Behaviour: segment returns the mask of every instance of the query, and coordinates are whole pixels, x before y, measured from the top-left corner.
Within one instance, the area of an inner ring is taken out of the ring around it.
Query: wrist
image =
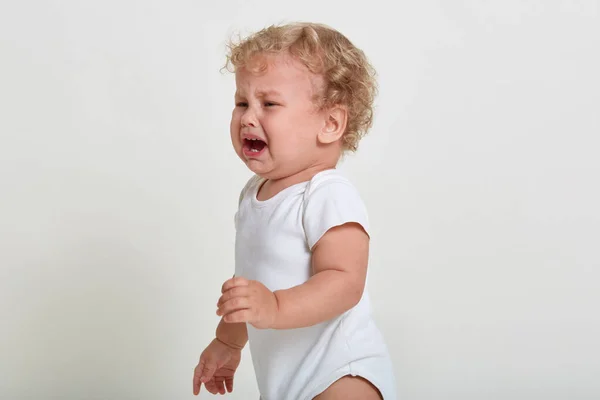
[[[215,337],[215,340],[220,343],[234,350],[242,351],[240,350],[242,350],[244,346],[243,346],[233,343],[227,341],[219,338],[220,337]]]
[[[275,301],[274,308],[274,313],[273,320],[271,328],[274,329],[278,329],[278,327],[282,318],[280,304],[281,306],[281,291],[278,290],[273,292],[274,300]]]
[[[237,349],[242,349],[248,341],[247,333],[245,324],[227,324],[221,320],[215,332],[215,338],[220,342],[232,348]]]

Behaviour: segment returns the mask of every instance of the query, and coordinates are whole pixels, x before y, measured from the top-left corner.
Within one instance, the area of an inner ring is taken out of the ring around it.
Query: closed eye
[[[237,104],[236,102],[236,107],[248,107],[248,103],[246,102],[238,102]],[[278,105],[277,103],[269,102],[265,102],[264,105],[266,107],[273,107]]]

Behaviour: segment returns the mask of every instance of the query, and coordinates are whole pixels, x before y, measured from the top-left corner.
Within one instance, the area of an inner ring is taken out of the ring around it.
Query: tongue
[[[250,147],[252,150],[261,151],[266,145],[266,143],[262,141],[258,140],[253,140],[251,141],[250,142]]]

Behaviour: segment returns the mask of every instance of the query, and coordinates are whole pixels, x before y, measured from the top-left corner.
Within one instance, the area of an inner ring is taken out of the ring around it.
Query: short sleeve
[[[367,234],[369,234],[369,223],[366,208],[356,188],[350,183],[343,180],[331,180],[322,183],[309,194],[306,199],[303,220],[304,228],[309,248],[312,249],[325,233],[333,227],[340,226],[346,223],[357,223],[361,225]]]

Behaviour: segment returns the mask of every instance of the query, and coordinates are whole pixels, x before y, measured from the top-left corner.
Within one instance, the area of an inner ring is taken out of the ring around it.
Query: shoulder
[[[254,176],[250,177],[240,192],[238,202],[238,204],[241,203],[245,196],[250,192],[251,192],[254,187],[260,183],[262,179],[261,177],[257,175],[252,175]]]
[[[303,224],[307,235],[309,247],[312,248],[329,229],[348,223],[359,223],[368,234],[369,230],[369,223],[367,211],[359,192],[349,179],[345,177],[340,173],[334,170],[318,174],[308,184],[305,191]]]
[[[241,213],[243,216],[242,207],[243,209],[242,202],[247,195],[252,192],[255,187],[261,182],[261,178],[257,175],[252,175],[254,176],[250,177],[240,192],[238,202],[237,209],[234,215],[234,226],[237,231],[239,225],[239,221],[241,217]]]
[[[315,175],[310,181],[307,186],[304,193],[305,201],[311,201],[340,198],[341,200],[352,201],[363,203],[359,192],[355,185],[345,176],[337,170],[328,170]]]

